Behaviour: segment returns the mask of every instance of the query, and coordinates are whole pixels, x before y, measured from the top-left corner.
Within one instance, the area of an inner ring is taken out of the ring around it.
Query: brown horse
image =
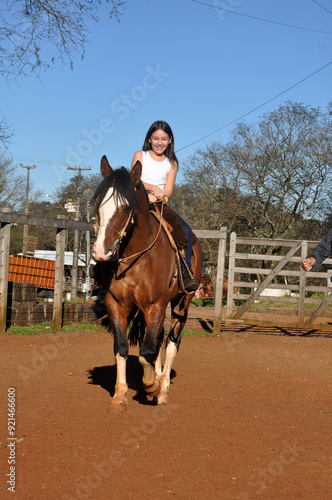
[[[209,275],[204,275],[201,279],[199,289],[199,297],[202,298],[212,298],[213,296],[213,284],[212,280]],[[227,299],[228,291],[228,278],[226,275],[223,279],[223,284],[222,299]],[[238,293],[238,287],[234,286],[233,287],[233,293],[236,294]],[[238,277],[237,279],[235,276],[234,281],[238,281]]]
[[[159,222],[149,210],[147,195],[141,179],[142,166],[138,161],[130,173],[123,167],[113,171],[104,155],[101,161],[101,172],[105,178],[95,192],[94,199],[96,204],[98,233],[94,247],[95,259],[108,262],[102,263],[104,286],[108,291],[105,297],[105,305],[114,335],[114,351],[117,367],[117,376],[114,395],[111,401],[111,411],[124,411],[126,404],[126,393],[128,389],[126,378],[126,363],[129,351],[127,329],[131,325],[129,336],[131,342],[138,341],[140,345],[139,352],[139,360],[143,368],[143,386],[148,395],[157,396],[157,404],[166,404],[170,383],[171,368],[180,345],[181,333],[186,321],[189,306],[194,293],[187,295],[181,292],[179,287],[176,254],[170,243],[169,239]],[[194,238],[192,265],[195,278],[199,281],[201,277],[202,263],[202,252],[198,239]],[[164,325],[166,306],[171,303],[171,322],[170,331],[166,340],[166,350],[164,368],[161,362],[161,347],[164,337]]]

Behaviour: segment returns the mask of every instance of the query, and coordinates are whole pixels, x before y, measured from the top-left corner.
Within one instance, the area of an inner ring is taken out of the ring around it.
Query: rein
[[[161,230],[162,224],[160,218],[159,226],[156,237],[153,241],[148,247],[141,251],[124,258],[118,259],[119,264],[120,263],[124,263],[128,261],[130,259],[141,256],[143,254],[153,247],[157,240],[159,236]],[[161,212],[161,219],[162,217],[164,204],[166,204],[168,200],[169,199],[165,196],[164,196],[161,201],[161,209],[160,214]],[[128,220],[127,223],[126,228],[128,224]],[[118,242],[121,243],[121,241]]]

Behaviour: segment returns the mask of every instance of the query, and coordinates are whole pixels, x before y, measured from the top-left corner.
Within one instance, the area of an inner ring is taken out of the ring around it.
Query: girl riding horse
[[[169,198],[172,194],[178,169],[178,161],[174,149],[174,136],[170,126],[164,121],[156,121],[150,127],[146,135],[143,146],[142,151],[137,151],[133,157],[132,168],[138,160],[142,165],[142,173],[141,180],[148,193],[149,202],[153,203],[157,202],[165,197]],[[187,246],[185,256],[185,260],[186,266],[181,260],[181,268],[185,290],[189,293],[197,290],[199,286],[199,282],[190,275],[193,239],[193,234],[188,224],[180,217],[176,214],[181,223],[187,238]]]

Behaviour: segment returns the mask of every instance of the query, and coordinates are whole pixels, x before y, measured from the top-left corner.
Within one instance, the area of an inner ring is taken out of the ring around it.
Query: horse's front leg
[[[163,326],[165,317],[165,314],[161,314],[158,318],[147,324],[146,334],[145,339],[139,351],[139,361],[143,368],[143,376],[142,380],[144,388],[147,394],[153,396],[157,395],[160,389],[161,367],[161,355],[160,350],[164,337],[164,330]]]
[[[126,367],[128,355],[128,344],[125,333],[126,327],[118,323],[113,324],[114,338],[114,352],[117,368],[117,372],[114,397],[111,399],[110,410],[112,412],[121,412],[125,411],[127,402],[126,395],[128,388],[126,377]]]
[[[162,357],[161,359],[162,353],[162,345],[164,337],[164,327],[160,335],[160,346],[158,354],[154,364],[155,368],[155,373],[156,379],[160,381],[160,380],[162,376]]]
[[[169,334],[166,340],[166,349],[165,362],[161,379],[160,391],[158,395],[158,405],[167,404],[171,377],[171,369],[179,348],[181,340],[181,334],[186,322],[188,309],[190,301],[190,296],[181,299],[179,303],[177,299],[172,305],[171,326]],[[179,306],[178,312],[179,314],[175,314],[174,307]]]
[[[167,404],[171,377],[171,371],[173,363],[178,351],[181,337],[180,334],[176,340],[172,339],[174,338],[167,337],[166,344],[166,349],[165,364],[163,370],[162,376],[160,380],[160,390],[158,396],[158,405]]]

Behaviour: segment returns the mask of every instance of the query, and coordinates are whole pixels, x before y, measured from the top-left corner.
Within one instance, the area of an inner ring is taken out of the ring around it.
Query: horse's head
[[[126,234],[129,225],[133,222],[134,214],[138,211],[139,205],[136,189],[140,181],[142,169],[141,163],[137,162],[130,173],[124,167],[114,170],[109,164],[106,156],[103,156],[100,169],[104,179],[98,187],[93,198],[96,205],[96,229],[98,229],[97,238],[93,249],[96,260],[108,260],[114,255],[121,241]]]

